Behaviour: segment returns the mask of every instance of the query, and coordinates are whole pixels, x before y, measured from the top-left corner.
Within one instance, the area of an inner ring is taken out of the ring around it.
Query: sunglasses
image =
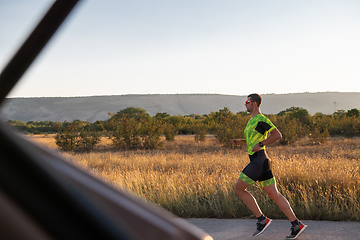
[[[248,104],[252,102],[256,102],[251,100],[249,100],[251,101],[247,100],[246,99],[245,104]]]

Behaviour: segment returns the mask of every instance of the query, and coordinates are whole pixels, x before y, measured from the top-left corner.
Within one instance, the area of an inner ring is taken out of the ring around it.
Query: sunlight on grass
[[[177,136],[174,142],[166,143],[163,149],[148,151],[143,150],[135,151],[116,151],[111,148],[109,140],[104,138],[95,151],[88,153],[62,153],[66,158],[71,157],[71,162],[86,168],[95,175],[120,188],[128,189],[181,217],[202,217],[233,218],[252,217],[251,213],[236,196],[233,190],[237,177],[249,161],[245,148],[226,149],[218,145],[213,136],[209,136],[205,142],[195,143],[193,136]],[[268,147],[268,153],[272,161],[272,168],[277,180],[279,190],[289,201],[298,217],[302,219],[327,220],[343,220],[360,221],[360,139],[332,138],[322,145],[310,145],[300,142],[295,145],[285,146],[276,145]],[[275,203],[267,197],[266,193],[261,189],[258,183],[248,189],[256,197],[264,213],[273,218],[285,218]],[[50,136],[26,136],[31,140],[56,150],[54,137]]]

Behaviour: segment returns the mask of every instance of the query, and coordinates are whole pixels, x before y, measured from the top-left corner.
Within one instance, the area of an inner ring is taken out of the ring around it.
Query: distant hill
[[[245,111],[244,103],[246,96],[211,94],[157,94],[155,95],[128,95],[106,96],[74,97],[54,97],[32,98],[8,98],[0,110],[0,118],[5,121],[10,119],[28,122],[29,121],[72,121],[78,119],[91,122],[108,119],[108,113],[115,113],[127,107],[140,107],[146,110],[150,115],[154,115],[159,112],[165,112],[173,115],[207,114],[211,112],[215,112],[226,107],[235,113],[241,111]],[[268,114],[274,114],[291,107],[301,107],[307,109],[311,115],[320,112],[326,114],[330,114],[334,112],[335,108],[344,110],[348,110],[354,108],[360,109],[360,93],[324,92],[322,93],[305,93],[283,94],[266,94],[262,95],[263,99],[262,112]],[[334,102],[337,102],[335,107]]]

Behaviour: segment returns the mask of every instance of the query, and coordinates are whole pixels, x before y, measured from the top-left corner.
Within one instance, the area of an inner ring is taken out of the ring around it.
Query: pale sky
[[[360,0],[354,0],[173,0],[84,0],[79,3],[65,23],[23,77],[8,97],[53,97],[136,94],[212,93],[234,95],[245,95],[255,92],[262,94],[269,93],[320,92],[330,91],[351,92],[360,92]],[[0,69],[2,70],[15,52],[52,4],[51,0],[0,0]]]

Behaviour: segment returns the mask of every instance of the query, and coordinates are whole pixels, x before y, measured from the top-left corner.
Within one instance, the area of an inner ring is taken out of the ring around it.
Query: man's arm
[[[280,131],[276,128],[269,133],[271,134],[268,138],[263,141],[262,142],[264,146],[269,145],[274,143],[280,139],[282,138],[282,133],[281,135]],[[261,148],[259,144],[259,143],[255,145],[252,151],[254,152],[258,152]]]

